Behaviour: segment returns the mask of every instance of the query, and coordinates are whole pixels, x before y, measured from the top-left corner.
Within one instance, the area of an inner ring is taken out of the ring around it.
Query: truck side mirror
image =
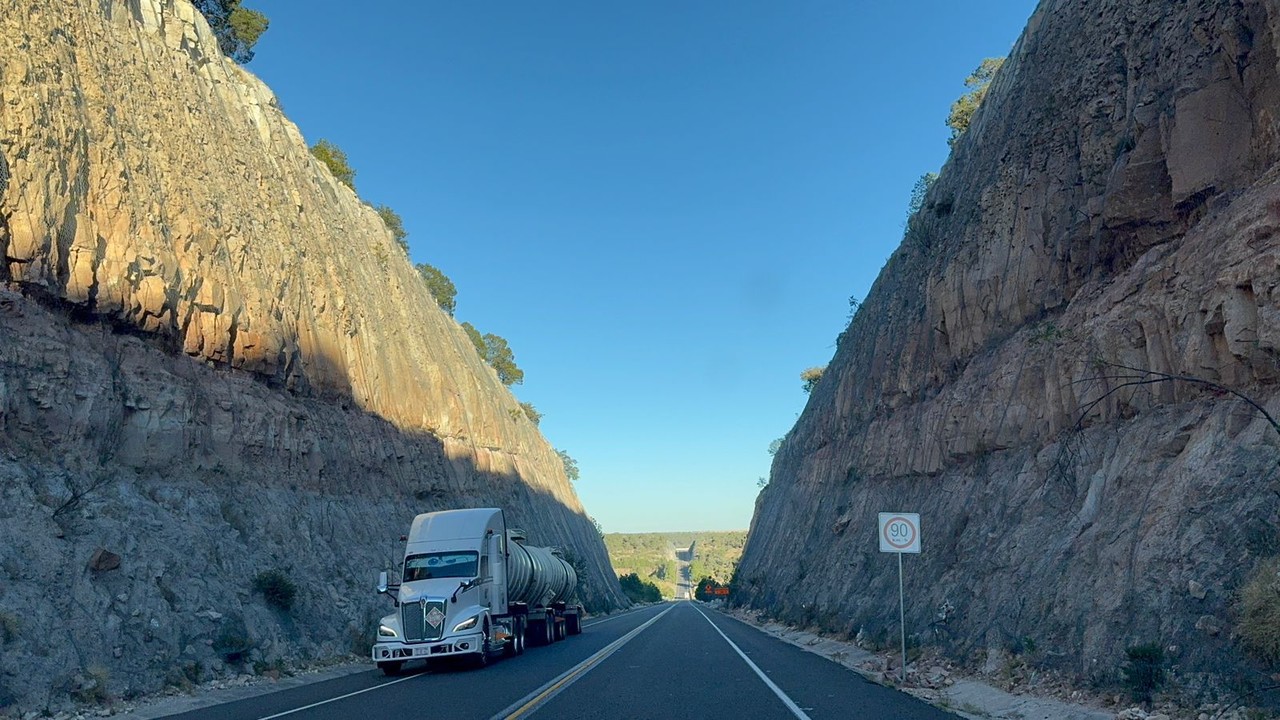
[[[388,590],[388,573],[385,571],[381,571],[378,578],[377,591],[380,594],[386,594]]]

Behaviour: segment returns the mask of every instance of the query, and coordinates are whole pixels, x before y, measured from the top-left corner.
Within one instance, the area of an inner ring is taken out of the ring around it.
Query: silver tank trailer
[[[507,562],[508,602],[525,602],[531,607],[548,606],[556,602],[565,602],[571,597],[576,587],[577,579],[575,570],[567,561],[555,554],[550,548],[527,546],[521,543],[525,538],[520,531],[508,531],[508,558]]]

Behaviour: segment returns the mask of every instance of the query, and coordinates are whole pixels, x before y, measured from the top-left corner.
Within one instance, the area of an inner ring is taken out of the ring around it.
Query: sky
[[[362,199],[394,208],[403,218],[412,261],[439,267],[458,287],[456,318],[506,338],[526,379],[512,391],[544,414],[540,431],[579,462],[579,498],[607,533],[747,529],[761,478],[770,475],[769,444],[790,430],[807,400],[798,374],[830,360],[853,298],[862,299],[901,237],[912,186],[923,173],[940,170],[948,154],[946,114],[981,58],[1007,55],[1036,6],[1033,0],[812,1],[808,0],[453,2],[245,0],[271,20],[248,68],[269,84],[310,145],[326,138],[347,152]]]

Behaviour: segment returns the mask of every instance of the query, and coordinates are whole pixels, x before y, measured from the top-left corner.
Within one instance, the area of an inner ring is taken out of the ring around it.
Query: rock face
[[[338,655],[367,642],[372,622],[391,605],[370,590],[377,570],[392,567],[413,513],[460,506],[497,505],[537,543],[563,546],[577,558],[585,602],[600,610],[623,603],[599,536],[577,499],[558,458],[451,317],[440,311],[376,214],[318,164],[265,85],[221,55],[206,22],[185,0],[0,0],[0,282],[0,402],[0,707],[56,707],[70,695],[130,694],[226,669],[226,664]],[[263,570],[283,570],[299,588],[292,612],[273,611],[251,585]]]
[[[1250,662],[1225,629],[1235,622],[1233,594],[1261,557],[1278,554],[1280,430],[1232,390],[1280,416],[1280,13],[1273,1],[1102,0],[1086,3],[1043,0],[897,250],[840,342],[834,359],[775,459],[770,483],[760,498],[738,575],[737,598],[788,620],[885,640],[896,631],[896,563],[877,549],[877,511],[919,511],[924,554],[906,558],[908,624],[919,640],[968,659],[1035,650],[1035,660],[1106,684],[1117,682],[1126,646],[1160,642],[1182,678],[1238,679]]]

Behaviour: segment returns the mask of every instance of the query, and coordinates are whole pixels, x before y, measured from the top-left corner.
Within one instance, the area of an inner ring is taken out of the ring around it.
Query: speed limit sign
[[[879,548],[881,552],[894,553],[920,553],[920,522],[918,513],[882,513],[878,514],[879,520]]]

